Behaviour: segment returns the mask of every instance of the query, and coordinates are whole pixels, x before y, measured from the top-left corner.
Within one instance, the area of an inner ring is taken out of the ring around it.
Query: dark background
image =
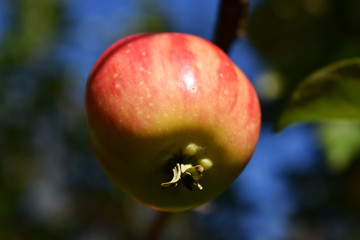
[[[190,33],[212,40],[220,1],[216,0],[106,0],[102,1],[88,0],[0,0],[0,239],[143,239],[156,212],[138,204],[118,190],[107,178],[96,161],[89,145],[83,99],[87,75],[98,56],[108,46],[119,38],[138,32],[176,31]],[[230,58],[248,75],[258,91],[263,110],[263,125],[258,147],[247,168],[224,194],[198,209],[172,215],[163,230],[162,239],[342,239],[360,240],[360,129],[359,123],[335,122],[316,124],[298,124],[287,128],[279,133],[273,133],[272,127],[292,91],[300,81],[317,69],[335,61],[360,56],[360,0],[251,0],[247,34],[245,38],[235,41],[229,51]]]

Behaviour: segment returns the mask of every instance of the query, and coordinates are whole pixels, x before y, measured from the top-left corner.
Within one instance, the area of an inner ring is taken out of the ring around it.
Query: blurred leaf
[[[303,81],[296,89],[284,110],[275,124],[275,130],[280,131],[288,125],[296,122],[309,121],[345,120],[360,120],[360,58],[348,60],[343,60],[325,67],[312,74]]]
[[[311,73],[322,67],[334,62],[346,59],[356,58],[360,56],[360,36],[359,32],[360,26],[360,1],[356,0],[348,0],[344,1],[334,0],[298,0],[294,1],[278,0],[268,0],[256,7],[250,17],[248,29],[248,36],[255,47],[257,52],[262,56],[275,71],[280,73],[285,81],[282,87],[282,95],[276,99],[261,99],[264,107],[262,113],[262,118],[264,123],[269,122],[273,123],[281,112],[281,106],[286,104],[291,94],[298,85],[304,79]]]
[[[48,48],[62,37],[60,29],[64,26],[65,21],[63,4],[58,1],[47,0],[37,1],[32,1],[16,0],[10,2],[8,10],[11,12],[7,20],[9,23],[9,27],[5,29],[4,36],[0,44],[2,51],[0,55],[1,68],[7,69],[11,68],[13,63],[17,65],[30,58],[33,63],[35,59],[40,58],[49,50]]]
[[[335,172],[341,172],[346,169],[360,152],[360,123],[354,122],[339,122],[335,123],[328,123],[321,126],[321,132],[320,137],[324,150],[326,163],[331,170]]]

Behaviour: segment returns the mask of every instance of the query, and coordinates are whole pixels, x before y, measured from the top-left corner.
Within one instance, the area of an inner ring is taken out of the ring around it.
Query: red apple
[[[176,33],[160,33],[158,34],[138,34],[121,39],[108,48],[100,57],[93,68],[87,82],[86,95],[86,105],[89,133],[93,150],[101,166],[110,178],[118,187],[138,201],[150,207],[164,211],[182,211],[196,207],[215,197],[227,189],[245,167],[255,148],[259,136],[261,116],[258,98],[251,83],[241,70],[235,65],[223,51],[209,41],[192,35]]]

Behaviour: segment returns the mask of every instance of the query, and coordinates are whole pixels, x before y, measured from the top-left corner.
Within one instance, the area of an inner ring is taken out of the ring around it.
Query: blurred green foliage
[[[276,118],[279,114],[291,94],[299,83],[311,73],[327,65],[343,59],[347,59],[359,57],[360,53],[360,45],[358,44],[360,40],[360,15],[358,14],[360,7],[359,1],[353,0],[346,0],[342,1],[332,0],[295,0],[291,1],[283,0],[268,1],[257,9],[252,15],[249,22],[248,31],[249,36],[258,51],[264,56],[275,71],[280,72],[284,79],[282,88],[283,92],[280,98],[266,107],[264,118],[270,120]]]
[[[356,239],[360,237],[359,229],[360,209],[359,193],[360,178],[354,176],[360,176],[359,162],[360,154],[360,134],[358,124],[360,109],[360,71],[358,58],[360,54],[360,2],[356,0],[296,0],[292,1],[282,0],[270,0],[258,8],[251,17],[249,27],[249,36],[257,49],[267,60],[273,69],[274,74],[264,82],[270,90],[272,85],[281,90],[276,97],[270,99],[262,98],[264,121],[273,122],[278,130],[294,122],[320,120],[327,123],[312,125],[319,138],[323,154],[323,166],[319,166],[311,172],[303,174],[293,173],[287,173],[286,178],[290,182],[294,193],[299,200],[300,206],[294,215],[292,225],[294,231],[290,239]]]
[[[67,33],[70,22],[65,13],[66,7],[62,1],[43,0],[39,1],[14,0],[6,1],[8,11],[5,28],[0,44],[0,135],[0,200],[0,239],[62,239],[66,236],[77,235],[76,231],[81,231],[81,224],[92,220],[91,216],[98,213],[87,209],[107,208],[103,211],[116,212],[118,208],[110,206],[122,201],[122,194],[112,196],[113,186],[99,170],[88,143],[85,117],[82,102],[78,102],[75,96],[79,94],[74,89],[75,76],[67,71],[66,63],[62,62],[57,53],[59,47]],[[106,207],[102,204],[103,198],[106,198]],[[79,207],[86,204],[87,208]]]
[[[265,102],[269,108],[265,108],[264,115],[265,120],[275,121],[275,128],[279,130],[294,122],[309,121],[331,121],[344,120],[359,121],[360,111],[360,98],[358,92],[360,88],[360,66],[359,61],[360,51],[360,17],[358,13],[360,6],[358,1],[350,0],[342,1],[320,0],[315,1],[305,0],[288,1],[282,0],[273,0],[262,6],[254,13],[249,26],[249,34],[257,48],[268,60],[271,66],[281,74],[277,81],[272,79],[272,85],[281,83],[282,94],[276,101]],[[359,151],[354,151],[352,146],[358,146],[358,138],[344,135],[338,135],[337,141],[325,140],[323,141],[326,158],[330,168],[338,167],[342,169],[348,166],[357,155]],[[348,147],[346,160],[338,156],[334,149],[344,149],[345,142]],[[333,128],[322,128],[323,136],[332,136]],[[352,123],[336,125],[330,125],[338,129],[351,128]],[[331,148],[328,146],[331,141]]]
[[[299,85],[294,91],[283,112],[280,116],[276,123],[277,130],[281,130],[288,125],[295,122],[310,121],[318,121],[318,122],[346,120],[353,121],[360,121],[360,97],[359,93],[360,85],[360,58],[348,60],[343,60],[321,69],[312,74],[304,80]]]
[[[356,157],[360,155],[360,123],[356,122],[342,121],[331,122],[325,123],[320,126],[320,139],[323,145],[324,149],[325,159],[330,169],[335,172],[339,172],[343,171],[352,164]]]

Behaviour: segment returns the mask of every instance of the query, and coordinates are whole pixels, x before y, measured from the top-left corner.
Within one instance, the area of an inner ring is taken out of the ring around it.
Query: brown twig
[[[158,211],[156,213],[152,222],[152,224],[146,237],[146,240],[158,240],[167,222],[171,215],[171,213]]]
[[[248,11],[248,4],[249,0],[222,0],[219,10],[217,23],[215,31],[214,43],[220,47],[223,51],[227,52],[232,43],[235,38],[240,38],[244,37],[245,33],[245,27],[247,23]]]

